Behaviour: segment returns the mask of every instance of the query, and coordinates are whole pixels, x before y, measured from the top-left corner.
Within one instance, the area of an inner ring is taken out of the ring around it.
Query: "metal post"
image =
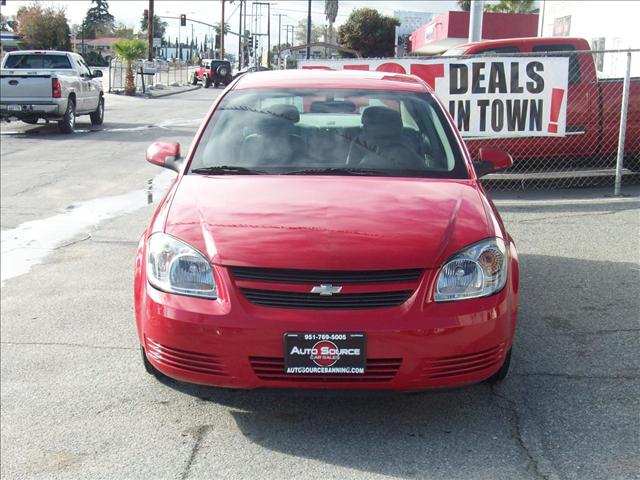
[[[282,14],[278,14],[279,19],[278,24],[278,68],[282,67],[281,66],[281,53],[280,55],[281,49],[281,20]]]
[[[468,41],[473,42],[480,41],[482,36],[482,26],[484,1],[480,0],[471,0],[470,14],[469,27],[469,34]]]
[[[238,70],[241,70],[242,66],[242,49],[243,43],[244,33],[242,29],[242,18],[243,4],[243,0],[240,0],[240,4],[239,6],[240,10],[239,17],[239,35],[238,58]]]
[[[311,31],[311,21],[312,23],[311,14],[311,0],[308,0],[308,6],[307,27],[307,38],[306,59],[308,60],[310,59],[310,55]]]
[[[614,194],[615,196],[619,196],[621,188],[622,172],[624,156],[625,134],[627,122],[627,116],[629,97],[630,81],[631,59],[631,52],[630,49],[627,53],[627,66],[623,86],[622,102],[621,109],[618,146]]]
[[[224,0],[221,0],[221,25],[220,32],[221,30],[220,37],[220,59],[224,61],[224,41],[225,27],[224,22],[225,24],[224,5]]]
[[[148,26],[147,24],[148,30],[148,60],[153,62],[154,56],[154,44],[153,46],[154,40],[154,0],[149,0],[148,9]]]
[[[267,16],[267,68],[271,68],[271,53],[270,32],[270,20],[271,16],[270,11],[270,4],[268,1],[267,6],[267,11],[268,9]]]

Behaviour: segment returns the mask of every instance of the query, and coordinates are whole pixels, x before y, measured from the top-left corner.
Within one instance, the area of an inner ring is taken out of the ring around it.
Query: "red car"
[[[518,303],[518,258],[513,242],[477,176],[512,165],[510,155],[485,148],[474,163],[447,113],[423,81],[416,77],[378,72],[336,72],[312,70],[257,73],[239,78],[217,99],[183,161],[177,143],[154,143],[147,151],[148,161],[179,172],[140,241],[135,264],[135,311],[143,361],[148,372],[198,384],[248,389],[261,387],[417,390],[458,386],[505,378],[509,367]]]

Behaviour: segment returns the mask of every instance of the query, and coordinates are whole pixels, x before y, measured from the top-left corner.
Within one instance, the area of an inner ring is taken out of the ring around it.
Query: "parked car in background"
[[[231,82],[233,78],[231,73],[232,71],[231,65],[229,61],[221,60],[203,59],[200,63],[199,68],[194,73],[191,81],[192,85],[197,85],[199,81],[203,83],[204,88],[208,88],[212,85],[217,88],[221,84],[226,86]]]
[[[238,71],[237,73],[233,75],[233,79],[235,79],[239,77],[248,73],[253,73],[259,71],[268,71],[272,69],[269,69],[271,68],[251,66],[253,67],[247,67],[243,69]]]
[[[179,172],[139,242],[135,264],[134,297],[138,336],[144,365],[149,373],[195,383],[238,388],[344,388],[410,390],[444,388],[504,379],[509,367],[518,306],[518,258],[513,241],[477,176],[509,167],[513,160],[502,151],[483,149],[475,166],[451,120],[425,83],[413,76],[386,73],[299,70],[257,73],[242,77],[217,99],[184,161],[177,143],[157,142],[147,149],[147,161]]]
[[[496,54],[507,56],[514,54],[527,53],[569,56],[568,89],[566,124],[566,137],[535,137],[504,139],[470,139],[466,141],[474,159],[483,146],[498,145],[508,151],[516,162],[522,161],[558,159],[586,164],[590,159],[614,158],[617,152],[623,84],[623,79],[598,79],[594,55],[573,53],[591,51],[589,43],[584,38],[562,37],[534,37],[483,41],[461,45],[444,52],[445,56]],[[626,134],[626,139],[637,139],[640,135],[640,78],[632,78],[630,84]],[[625,146],[625,166],[636,171],[640,170],[640,142],[628,140]]]
[[[74,53],[59,51],[15,51],[5,55],[0,72],[0,117],[5,120],[17,119],[34,125],[41,119],[57,121],[60,131],[64,133],[73,133],[78,115],[89,115],[93,125],[103,124],[104,114],[104,96],[102,82],[98,79],[104,74],[99,70],[91,71],[81,56]]]

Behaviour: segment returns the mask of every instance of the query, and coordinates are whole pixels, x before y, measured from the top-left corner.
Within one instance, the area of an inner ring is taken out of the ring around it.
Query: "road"
[[[133,258],[137,241],[152,212],[143,192],[149,178],[165,184],[168,178],[144,161],[144,148],[155,139],[176,140],[186,149],[218,90],[200,90],[155,100],[107,96],[106,124],[94,129],[83,118],[74,137],[60,136],[53,126],[2,125],[1,141],[3,265],[9,261],[1,297],[1,474],[3,478],[130,478],[197,479],[201,478],[330,479],[420,478],[439,479],[640,479],[640,355],[638,234],[640,227],[638,187],[625,189],[635,195],[621,200],[599,199],[601,192],[569,192],[567,196],[595,196],[595,201],[538,201],[558,194],[539,194],[529,201],[503,195],[498,206],[519,247],[521,259],[521,308],[511,373],[505,382],[493,388],[483,384],[463,389],[414,395],[322,392],[230,391],[155,380],[142,369],[133,316],[132,295]]]

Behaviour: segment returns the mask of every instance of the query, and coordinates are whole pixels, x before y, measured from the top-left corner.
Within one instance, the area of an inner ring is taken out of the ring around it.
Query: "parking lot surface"
[[[23,274],[14,269],[3,274],[1,309],[1,473],[3,478],[167,478],[171,479],[238,478],[372,479],[377,478],[482,479],[640,479],[640,337],[639,188],[627,186],[622,200],[604,198],[603,192],[568,194],[587,198],[574,202],[551,192],[524,199],[501,195],[498,207],[517,244],[521,261],[520,314],[511,373],[498,387],[482,384],[459,390],[411,394],[287,391],[231,391],[156,380],[143,371],[133,315],[133,259],[137,242],[153,210],[144,191],[150,178],[161,184],[169,179],[143,160],[146,146],[156,140],[180,141],[185,151],[218,90],[200,90],[153,100],[107,96],[106,124],[95,129],[82,117],[73,137],[58,134],[55,125],[1,125],[2,241],[26,255]],[[45,246],[20,241],[35,232],[61,239]],[[3,246],[2,263],[13,254]],[[101,222],[89,219],[94,208]],[[88,214],[70,217],[75,209]]]

